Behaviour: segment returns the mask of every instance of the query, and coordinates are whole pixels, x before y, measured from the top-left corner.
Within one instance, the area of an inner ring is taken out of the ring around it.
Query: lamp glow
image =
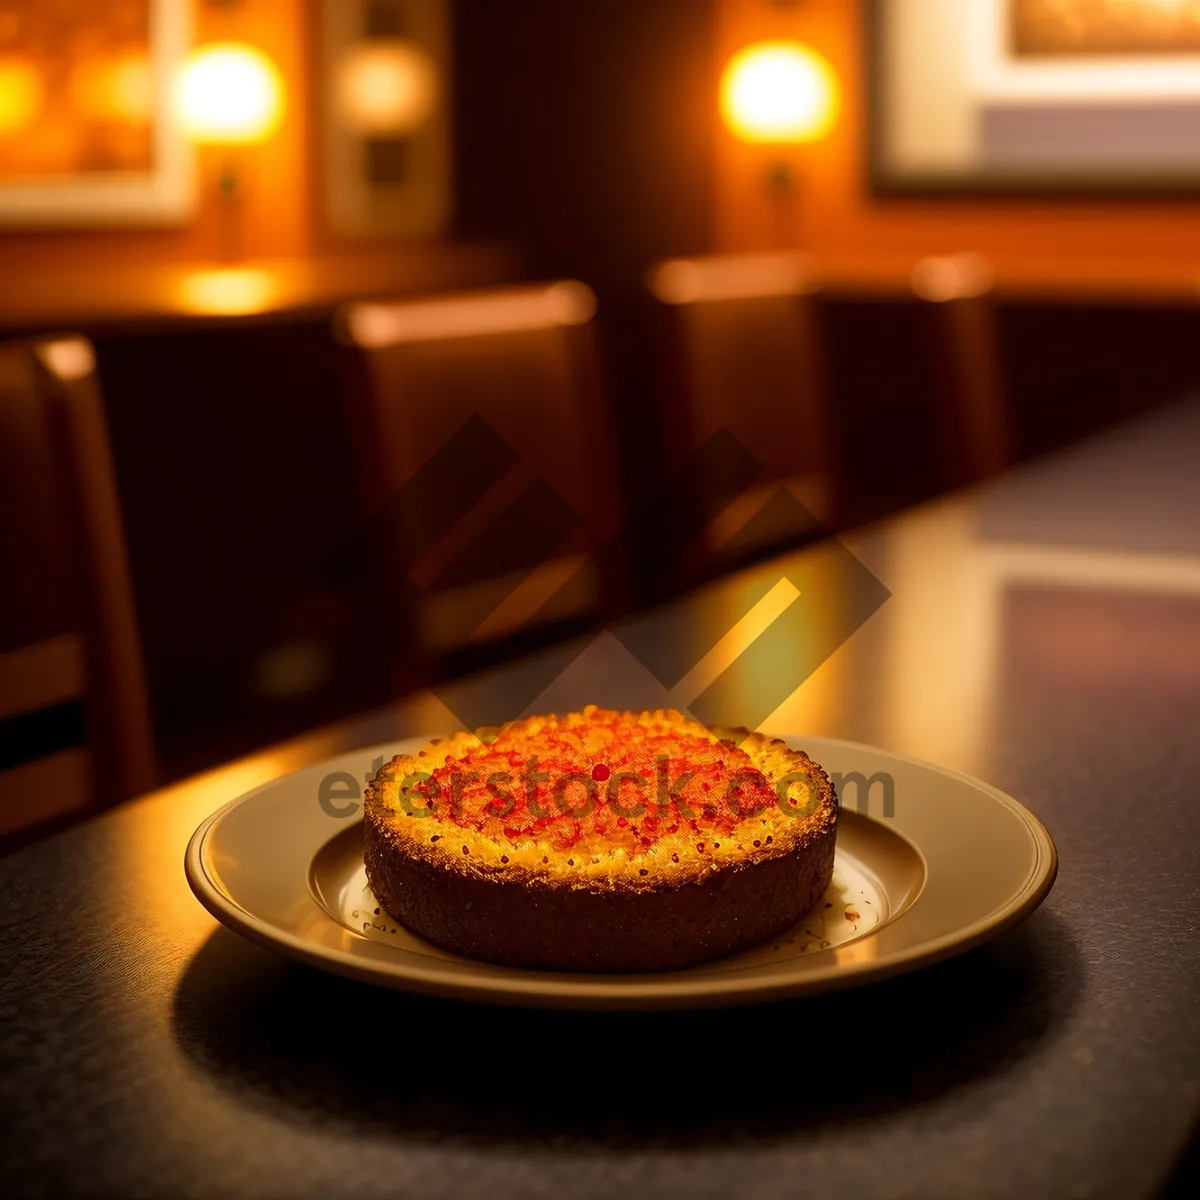
[[[927,257],[915,265],[911,277],[912,289],[918,297],[933,303],[938,303],[975,298],[989,292],[993,282],[993,270],[988,260],[979,254],[968,253],[945,257]]]
[[[75,337],[54,340],[42,343],[34,351],[45,367],[56,377],[65,381],[77,381],[86,378],[95,371],[95,358],[91,344],[83,338]]]
[[[278,70],[268,58],[255,48],[239,43],[216,43],[198,49],[187,62],[180,77],[177,97],[180,116],[189,135],[197,142],[222,145],[251,144],[267,140],[278,128],[283,112],[283,87]]]
[[[0,135],[17,133],[31,125],[36,117],[41,106],[43,91],[40,75],[34,66],[22,59],[14,57],[0,58]]]
[[[179,301],[185,310],[193,313],[229,316],[253,314],[267,310],[278,293],[277,279],[268,268],[241,268],[220,268],[190,272],[181,278],[178,291]]]
[[[827,134],[836,120],[839,104],[837,79],[827,60],[798,42],[772,41],[747,46],[730,60],[723,73],[720,92],[721,113],[727,126],[740,140],[757,143],[802,143],[816,141]]]
[[[416,43],[391,39],[366,41],[349,49],[339,64],[336,83],[339,107],[347,122],[356,130],[363,133],[404,134],[413,132],[427,121],[434,109],[438,87],[437,69],[429,54]]]
[[[350,340],[360,346],[374,348],[407,343],[527,332],[588,323],[595,314],[597,302],[591,289],[579,281],[563,280],[550,285],[504,289],[462,297],[453,296],[388,305],[371,303],[353,304],[347,311],[345,323]]]
[[[790,252],[778,254],[727,255],[702,258],[669,260],[655,267],[646,280],[653,295],[665,304],[680,305],[725,300],[802,294],[812,286],[812,273],[809,261],[805,256]]]
[[[154,97],[153,75],[150,61],[143,55],[131,55],[119,58],[85,60],[72,75],[70,85],[75,107],[96,119],[110,121],[146,121],[152,116]]]

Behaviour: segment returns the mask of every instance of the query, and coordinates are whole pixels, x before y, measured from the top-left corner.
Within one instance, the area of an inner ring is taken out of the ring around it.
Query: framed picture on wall
[[[879,192],[983,191],[1134,192],[1200,190],[1200,0],[868,0],[871,103],[870,151],[872,183]]]
[[[193,198],[192,150],[172,114],[172,94],[177,71],[189,45],[191,0],[1,0],[0,5],[0,225],[65,227],[177,223],[189,216]]]

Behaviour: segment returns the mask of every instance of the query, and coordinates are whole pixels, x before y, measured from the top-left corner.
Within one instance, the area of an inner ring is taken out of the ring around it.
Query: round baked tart
[[[742,731],[711,731],[672,710],[624,714],[590,707],[577,714],[523,718],[486,735],[458,734],[386,763],[367,790],[364,827],[366,876],[377,901],[390,915],[427,941],[462,955],[511,966],[576,971],[662,971],[714,959],[766,941],[794,925],[815,905],[832,880],[838,801],[822,767],[782,742]]]

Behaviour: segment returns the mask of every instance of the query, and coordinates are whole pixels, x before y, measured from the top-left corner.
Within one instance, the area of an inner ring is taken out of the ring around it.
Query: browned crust
[[[652,849],[642,857],[579,861],[539,845],[520,853],[478,831],[433,817],[413,819],[397,802],[398,781],[453,754],[460,759],[481,742],[471,734],[460,734],[412,756],[396,756],[367,791],[364,830],[367,879],[381,907],[414,932],[455,953],[507,965],[581,971],[635,971],[671,969],[705,961],[763,942],[800,921],[829,886],[833,871],[837,804],[832,785],[821,766],[779,741],[738,730],[736,740],[773,782],[794,771],[810,779],[812,802],[801,818],[771,809],[739,828],[739,835],[714,852],[711,841],[701,851],[690,845],[669,856]],[[678,712],[623,715],[668,726],[700,729]],[[582,721],[611,715],[590,709],[562,720]],[[558,718],[530,718],[508,728],[527,729]],[[731,735],[703,731],[715,741]]]
[[[713,873],[702,882],[651,891],[608,894],[570,887],[490,880],[444,870],[402,855],[368,822],[365,859],[371,887],[382,908],[416,934],[452,952],[503,965],[573,971],[658,971],[698,964],[763,942],[797,924],[813,907],[829,885],[833,870],[835,839],[832,829],[817,842],[773,859]]]

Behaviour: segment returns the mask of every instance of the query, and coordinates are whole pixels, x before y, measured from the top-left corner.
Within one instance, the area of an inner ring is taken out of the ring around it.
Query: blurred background
[[[1191,0],[186,0],[0,0],[0,782],[0,835],[59,821],[663,601],[763,558],[981,481],[1188,392],[1200,381],[1200,4]]]

